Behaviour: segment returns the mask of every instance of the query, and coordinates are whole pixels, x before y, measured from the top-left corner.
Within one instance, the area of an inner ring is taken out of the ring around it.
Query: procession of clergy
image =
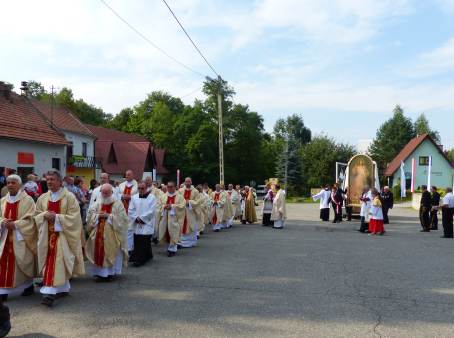
[[[0,307],[11,296],[20,294],[24,296],[33,295],[37,279],[43,304],[50,307],[56,299],[68,295],[71,279],[85,274],[84,257],[87,261],[87,272],[93,276],[97,282],[109,282],[130,264],[137,267],[144,264],[153,257],[151,244],[161,242],[167,246],[167,255],[173,258],[179,248],[194,247],[208,225],[216,232],[232,227],[234,220],[240,220],[243,224],[256,222],[255,200],[252,188],[228,185],[227,191],[218,183],[211,192],[207,185],[194,187],[190,178],[186,178],[180,189],[171,181],[160,187],[149,178],[137,183],[131,170],[126,171],[125,180],[118,188],[109,184],[109,174],[102,173],[100,185],[92,191],[85,223],[82,218],[79,204],[74,194],[62,186],[62,178],[57,170],[50,170],[46,175],[48,190],[35,201],[21,188],[22,182],[18,175],[7,176],[8,193],[0,202],[0,222],[1,226],[0,247]],[[285,216],[285,197],[283,191],[276,185],[271,217],[276,228],[283,228]]]

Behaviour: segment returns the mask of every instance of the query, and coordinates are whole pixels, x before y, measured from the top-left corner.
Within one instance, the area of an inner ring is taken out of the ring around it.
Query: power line
[[[194,73],[200,76],[205,78],[206,76],[199,72],[193,69],[169,54],[152,41],[146,36],[126,20],[107,3],[103,0],[99,1],[106,7],[119,19],[144,40],[164,55],[181,66]]]
[[[203,87],[198,87],[198,88],[186,94],[179,97],[181,99],[189,96],[196,93],[201,91]]]
[[[166,1],[167,0],[162,0],[169,10],[181,28],[192,44],[203,59],[206,63],[216,75],[216,76],[220,77],[220,76],[216,71],[213,66],[212,66],[192,39],[175,14]]]

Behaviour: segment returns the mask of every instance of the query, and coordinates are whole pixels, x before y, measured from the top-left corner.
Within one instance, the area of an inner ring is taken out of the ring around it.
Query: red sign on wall
[[[32,153],[18,152],[18,156],[17,163],[20,164],[34,164],[34,154]]]

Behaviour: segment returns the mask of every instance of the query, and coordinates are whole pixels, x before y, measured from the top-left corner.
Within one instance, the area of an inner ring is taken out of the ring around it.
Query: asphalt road
[[[197,248],[181,250],[175,258],[166,257],[164,247],[154,247],[155,257],[153,262],[142,268],[129,268],[119,280],[110,284],[95,284],[89,277],[73,280],[71,295],[62,300],[52,309],[42,307],[38,293],[33,297],[11,299],[8,304],[12,312],[12,336],[41,337],[216,337],[224,336],[281,337],[454,337],[454,240],[440,239],[441,231],[420,234],[415,211],[395,209],[392,214],[392,225],[388,226],[386,236],[369,236],[353,231],[359,226],[357,221],[338,224],[323,224],[317,220],[317,205],[289,205],[290,220],[284,230],[276,230],[256,225],[237,225],[232,229],[217,233],[207,232]]]

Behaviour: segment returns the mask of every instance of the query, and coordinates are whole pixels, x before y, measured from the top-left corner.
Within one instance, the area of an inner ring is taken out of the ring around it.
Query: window
[[[429,156],[420,156],[419,159],[419,165],[422,166],[428,166],[429,164]]]
[[[82,142],[82,155],[83,157],[87,157],[87,144],[86,142]]]
[[[57,170],[60,171],[60,158],[52,158],[52,168]]]

